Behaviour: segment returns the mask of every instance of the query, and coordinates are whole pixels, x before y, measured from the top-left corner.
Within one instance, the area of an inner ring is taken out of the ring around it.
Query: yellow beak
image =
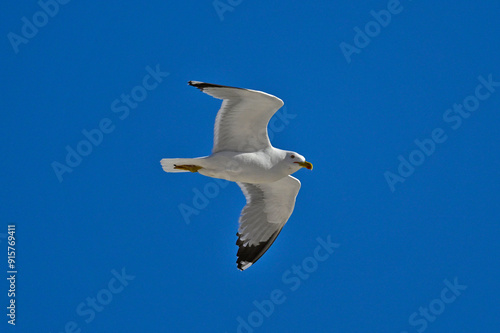
[[[309,162],[305,161],[306,162],[294,162],[296,163],[300,165],[300,166],[308,169],[311,170],[313,169],[313,164]]]

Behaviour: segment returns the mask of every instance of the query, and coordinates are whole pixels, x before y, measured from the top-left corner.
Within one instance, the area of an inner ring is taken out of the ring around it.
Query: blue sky
[[[2,142],[0,227],[2,332],[410,332],[492,332],[498,330],[499,264],[500,94],[500,4],[496,1],[458,1],[443,3],[406,0],[272,3],[264,1],[117,1],[95,2],[42,0],[4,3],[0,12],[2,74],[1,78],[0,127]],[[253,266],[242,273],[235,268],[237,219],[245,201],[237,185],[192,174],[165,174],[158,163],[162,157],[199,157],[210,153],[214,120],[220,102],[186,85],[189,79],[266,91],[283,99],[286,105],[273,121],[272,142],[276,147],[298,151],[314,164],[314,171],[302,170],[294,174],[302,183],[293,215],[270,250]],[[10,223],[16,225],[16,328],[8,324],[7,227]],[[180,207],[191,207],[190,214],[182,214]]]

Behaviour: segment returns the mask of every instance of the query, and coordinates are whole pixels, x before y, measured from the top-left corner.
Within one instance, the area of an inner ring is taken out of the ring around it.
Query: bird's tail
[[[160,161],[163,169],[166,172],[187,172],[190,170],[184,169],[176,169],[175,166],[186,165],[195,165],[200,166],[200,159],[202,158],[171,158],[169,159],[165,158]]]

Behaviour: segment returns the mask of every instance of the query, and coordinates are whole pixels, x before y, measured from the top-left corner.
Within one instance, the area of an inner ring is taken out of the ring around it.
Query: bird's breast
[[[206,166],[198,172],[209,177],[224,179],[235,182],[256,183],[267,183],[277,181],[288,174],[279,169],[271,158],[265,154],[260,152],[254,153],[224,152],[220,152],[206,158]]]

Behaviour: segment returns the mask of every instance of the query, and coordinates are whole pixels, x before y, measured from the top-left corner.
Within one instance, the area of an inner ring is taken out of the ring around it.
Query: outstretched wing
[[[258,260],[268,249],[273,243],[292,213],[295,205],[295,200],[301,185],[299,180],[291,176],[287,176],[275,182],[262,184],[237,183],[241,188],[246,198],[247,202],[241,213],[239,224],[238,239],[236,243],[239,247],[237,254],[237,261],[238,269],[245,270]]]
[[[196,81],[189,81],[189,85],[196,87],[205,93],[216,98],[223,100],[222,105],[218,112],[215,123],[214,132],[214,144],[212,152],[215,153],[221,151],[232,151],[251,152],[263,149],[271,146],[268,136],[267,129],[268,122],[277,110],[283,106],[283,101],[275,96],[263,92],[252,90],[232,87],[200,82]]]

